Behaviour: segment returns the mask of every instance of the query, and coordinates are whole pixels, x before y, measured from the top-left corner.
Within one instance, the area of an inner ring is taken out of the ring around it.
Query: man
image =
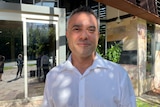
[[[119,65],[115,63],[108,61],[104,59],[99,55],[95,51],[98,43],[99,35],[99,25],[98,20],[91,9],[87,7],[80,7],[72,12],[68,21],[67,26],[66,36],[68,41],[69,47],[71,51],[71,55],[69,56],[68,60],[58,66],[53,68],[47,75],[44,93],[43,107],[136,107],[135,95],[129,78],[127,72]]]
[[[44,79],[43,81],[45,82],[47,73],[49,72],[49,63],[50,65],[49,61],[49,57],[44,53],[42,57],[41,58],[41,68],[43,69]]]

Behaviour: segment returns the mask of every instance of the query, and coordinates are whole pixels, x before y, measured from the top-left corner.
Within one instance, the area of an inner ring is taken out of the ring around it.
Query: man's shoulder
[[[96,60],[96,65],[97,63],[105,68],[117,68],[121,67],[119,64],[106,59],[102,58],[103,57],[98,57],[98,60]]]
[[[50,58],[46,55],[44,55],[40,58]]]
[[[109,70],[114,72],[114,70],[117,74],[119,72],[122,73],[126,73],[126,71],[123,66],[117,63],[104,59],[103,58],[103,62],[104,66],[108,68]]]
[[[66,67],[65,63],[66,62],[62,63],[52,68],[49,73],[51,74],[58,73],[62,72],[65,67]]]

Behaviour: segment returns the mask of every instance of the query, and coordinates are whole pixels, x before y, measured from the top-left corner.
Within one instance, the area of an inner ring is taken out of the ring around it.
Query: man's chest
[[[60,78],[55,79],[52,85],[53,86],[51,91],[52,95],[52,101],[53,99],[55,103],[58,103],[55,105],[60,105],[57,107],[108,107],[108,105],[112,105],[112,107],[115,107],[113,106],[114,104],[116,105],[118,101],[118,99],[119,91],[117,87],[118,85],[113,82],[109,82],[108,78],[105,78],[101,77],[101,78],[94,76],[96,77],[89,77],[85,78],[83,77],[79,77],[77,78],[64,76],[64,77],[60,79]],[[60,104],[69,105],[67,106],[63,106]]]

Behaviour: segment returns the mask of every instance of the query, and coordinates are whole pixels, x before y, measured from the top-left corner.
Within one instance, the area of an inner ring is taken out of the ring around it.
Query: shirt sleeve
[[[127,73],[126,73],[123,78],[122,80],[121,87],[121,100],[120,107],[136,107],[136,99],[133,87],[132,88],[132,84],[129,77]]]

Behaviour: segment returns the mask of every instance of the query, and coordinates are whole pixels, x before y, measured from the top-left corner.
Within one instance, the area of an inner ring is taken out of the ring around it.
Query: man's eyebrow
[[[89,26],[89,28],[93,28],[96,29],[96,27],[94,26]]]
[[[83,25],[76,24],[72,26],[72,28],[77,27],[81,27]]]
[[[76,28],[74,27],[79,28],[83,26],[79,24],[78,24],[73,25],[71,28]],[[92,27],[92,25],[87,28],[92,29],[96,29],[96,26],[93,25]]]

